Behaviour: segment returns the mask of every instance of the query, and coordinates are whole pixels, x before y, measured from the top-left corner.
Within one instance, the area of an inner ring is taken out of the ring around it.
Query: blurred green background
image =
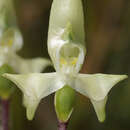
[[[87,56],[84,65],[82,69],[82,73],[97,73],[120,74],[129,74],[130,62],[130,0],[83,0],[84,9],[85,13],[85,19],[86,23],[85,27],[86,31],[86,36]],[[130,130],[130,89],[129,80],[125,80],[115,86],[109,94],[108,101],[106,107],[106,119],[104,123],[99,123],[95,113],[93,107],[90,102],[87,98],[77,93],[77,101],[76,106],[69,123],[68,130]],[[18,23],[24,38],[24,47],[18,54],[24,57],[29,58],[40,56],[48,57],[47,46],[47,36],[48,26],[50,11],[52,0],[15,0],[15,4],[17,15]],[[11,130],[57,130],[57,121],[53,103],[54,95],[49,96],[42,100],[37,110],[35,118],[32,122],[27,121],[25,114],[25,109],[22,105],[22,95],[18,89],[12,97],[11,106],[11,110],[10,122]],[[47,67],[46,72],[50,71],[54,71],[53,68]]]

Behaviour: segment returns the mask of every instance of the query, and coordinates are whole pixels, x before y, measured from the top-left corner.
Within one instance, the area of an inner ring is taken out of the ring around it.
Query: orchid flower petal
[[[91,101],[93,105],[99,120],[100,122],[104,121],[105,117],[105,106],[107,99],[107,95],[110,90],[114,85],[123,80],[127,78],[127,75],[115,75],[99,74],[78,74],[77,78],[76,76],[75,79],[75,84],[71,86],[73,88],[80,93],[88,97]]]
[[[57,78],[56,73],[47,73],[41,74],[37,73],[33,73],[33,74],[18,75],[8,74],[4,74],[3,76],[8,79],[15,83],[23,93],[24,95],[24,105],[27,109],[27,116],[29,120],[32,120],[34,116],[34,114],[39,103],[41,99],[49,95],[63,87],[63,85],[62,84],[58,82]]]
[[[47,66],[52,66],[52,64],[50,60],[43,58],[42,58],[38,57],[40,58],[27,59],[23,59],[23,65],[21,67],[21,71],[20,69],[21,73],[32,73],[30,72],[34,73],[38,73],[39,71],[39,73],[43,71]]]
[[[14,53],[12,55],[10,54],[8,61],[9,59],[8,65],[9,63],[12,67],[13,68],[14,68],[16,72],[20,74],[32,73],[36,73],[40,72],[39,73],[43,71],[47,66],[51,66],[52,64],[50,60],[44,58],[40,58],[39,56],[39,58],[25,59],[19,56]]]
[[[106,116],[105,113],[105,108],[107,100],[107,96],[102,100],[98,101],[91,99],[91,101],[95,110],[96,113],[99,121],[102,122],[104,121]]]
[[[77,91],[84,95],[89,97],[91,99],[98,101],[103,100],[107,95],[111,88],[119,82],[127,78],[127,75],[116,75],[100,74],[78,74],[75,84],[75,86],[73,86]]]

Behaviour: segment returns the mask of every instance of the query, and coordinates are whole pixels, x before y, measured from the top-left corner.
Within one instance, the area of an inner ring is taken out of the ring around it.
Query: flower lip
[[[72,43],[70,42],[66,42],[66,43],[59,47],[59,49],[57,49],[57,54],[56,52],[57,57],[58,67],[58,71],[62,72],[63,73],[69,74],[70,73],[74,73],[74,74],[79,72],[83,63],[85,54],[84,51],[83,47],[79,44]]]

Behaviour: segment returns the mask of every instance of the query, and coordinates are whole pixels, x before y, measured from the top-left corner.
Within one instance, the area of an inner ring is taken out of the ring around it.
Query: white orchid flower
[[[84,61],[84,58],[86,54],[85,47],[85,40],[84,23],[84,19],[83,8],[81,0],[53,0],[50,19],[48,37],[48,51],[53,62],[56,72],[54,73],[46,73],[42,74],[38,73],[18,75],[8,74],[4,74],[4,77],[14,82],[24,94],[24,104],[27,109],[27,116],[30,121],[33,118],[35,111],[41,99],[47,96],[52,93],[62,89],[66,85],[80,93],[88,97],[91,101],[97,114],[99,120],[102,121],[105,119],[105,106],[107,99],[107,95],[113,86],[127,77],[126,75],[119,75],[97,74],[80,74],[79,72],[81,68]],[[69,115],[66,120],[68,119],[73,109],[71,109]],[[62,104],[66,105],[63,100]],[[63,95],[65,94],[60,94]],[[56,104],[57,100],[55,103]]]
[[[45,69],[48,65],[51,65],[51,63],[49,60],[45,59],[38,57],[40,58],[29,59],[25,59],[21,57],[16,54],[18,50],[19,51],[22,48],[23,44],[23,40],[22,35],[19,30],[17,26],[16,17],[16,13],[15,15],[13,0],[0,0],[0,67],[5,64],[7,64],[11,66],[17,74],[18,73],[23,73],[40,72]]]
[[[17,73],[21,74],[28,73],[40,72],[45,69],[48,65],[51,65],[51,63],[49,60],[42,58],[25,59],[17,55],[17,51],[18,51],[22,48],[23,44],[23,40],[22,35],[17,27],[16,18],[15,12],[13,6],[13,0],[0,0],[0,97],[3,99],[8,99],[12,93],[13,88],[10,82],[6,79],[1,76],[2,74],[6,72],[11,73]],[[9,88],[10,86],[10,90]]]
[[[25,59],[17,55],[16,52],[20,50],[22,48],[23,42],[21,33],[16,29],[14,28],[10,28],[6,31],[4,31],[3,30],[2,35],[0,38],[0,66],[5,65],[3,64],[7,64],[9,65],[13,68],[16,73],[21,73],[19,74],[25,73],[29,73],[40,72],[45,69],[48,65],[51,65],[51,62],[49,60],[42,58],[38,57],[40,58],[29,59]]]

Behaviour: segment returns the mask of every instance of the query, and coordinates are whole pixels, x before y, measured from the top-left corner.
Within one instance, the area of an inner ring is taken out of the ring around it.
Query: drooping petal
[[[105,112],[105,108],[107,100],[107,96],[102,100],[98,101],[91,99],[91,101],[95,110],[96,113],[99,121],[102,122],[105,120],[105,116],[106,116]]]
[[[39,58],[25,59],[21,57],[14,53],[10,54],[8,61],[9,61],[8,64],[12,66],[17,73],[22,74],[31,73],[35,73],[42,72],[47,66],[51,66],[52,64],[50,60],[44,58],[40,58],[39,56]]]
[[[24,104],[27,109],[27,116],[29,120],[32,120],[33,117],[37,107],[41,99],[45,97],[54,92],[63,87],[63,84],[59,83],[56,77],[56,73],[47,73],[43,74],[33,73],[34,74],[17,75],[8,74],[4,74],[4,78],[5,77],[10,80],[14,82],[19,88],[23,93],[24,95]]]
[[[118,83],[119,82],[127,78],[127,75],[117,75],[101,74],[79,74],[76,79],[75,85],[74,87],[77,91],[86,96],[87,96],[92,99],[98,101],[104,99],[112,87]]]
[[[127,78],[127,75],[115,75],[99,74],[91,74],[93,75],[85,74],[80,74],[76,77],[75,78],[75,85],[71,86],[73,88],[80,93],[88,97],[91,101],[93,105],[99,120],[99,121],[103,121],[105,118],[105,106],[107,99],[107,95],[110,90],[114,85],[123,80]]]

